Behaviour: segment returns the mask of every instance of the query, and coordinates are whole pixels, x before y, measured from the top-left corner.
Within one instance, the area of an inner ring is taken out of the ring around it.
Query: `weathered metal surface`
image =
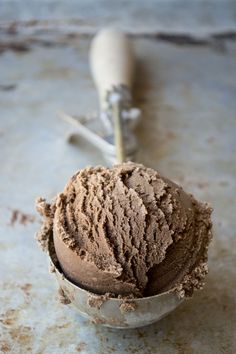
[[[58,29],[58,28],[70,31],[78,31],[81,33],[93,33],[103,26],[114,25],[122,28],[127,31],[134,33],[150,33],[152,34],[156,32],[189,34],[205,36],[206,34],[213,33],[231,32],[236,30],[236,4],[234,0],[207,0],[203,1],[195,0],[190,1],[186,0],[150,0],[146,1],[138,0],[133,1],[121,0],[117,1],[103,0],[77,0],[64,1],[44,0],[43,2],[19,0],[15,1],[2,0],[0,4],[0,20],[5,23],[13,21],[18,21],[23,22],[24,30],[32,32],[32,28],[39,30]]]
[[[34,239],[34,234],[41,224],[34,210],[34,199],[40,195],[50,198],[60,191],[71,174],[88,164],[105,164],[100,154],[82,141],[77,146],[67,144],[66,139],[72,129],[56,117],[56,112],[61,109],[72,114],[93,113],[97,107],[97,97],[90,76],[87,57],[89,40],[78,36],[61,44],[51,42],[48,47],[36,42],[26,51],[1,50],[0,59],[0,160],[1,172],[0,195],[0,282],[0,323],[1,329],[0,352],[21,354],[34,353],[144,353],[235,353],[236,307],[236,269],[235,265],[236,241],[235,233],[236,151],[236,59],[236,42],[222,41],[220,46],[215,49],[209,46],[175,46],[151,39],[135,39],[135,48],[138,56],[137,77],[135,88],[136,103],[143,111],[143,119],[137,131],[140,142],[139,161],[159,170],[201,199],[211,202],[214,208],[214,240],[210,249],[210,272],[205,289],[183,304],[166,318],[146,328],[122,331],[103,328],[83,319],[71,307],[61,305],[55,298],[57,286],[54,277],[48,273],[46,256],[39,249]]]

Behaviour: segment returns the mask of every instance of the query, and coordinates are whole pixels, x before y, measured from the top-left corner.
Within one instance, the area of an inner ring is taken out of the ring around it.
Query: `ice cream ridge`
[[[212,237],[211,208],[208,204],[197,201],[192,195],[188,194],[178,185],[163,177],[157,172],[140,164],[128,162],[108,168],[104,167],[89,167],[79,171],[70,179],[62,193],[58,195],[50,205],[42,197],[37,200],[37,209],[44,219],[42,227],[37,237],[43,248],[47,250],[49,238],[53,238],[57,258],[63,272],[68,279],[79,286],[96,294],[102,294],[111,293],[114,297],[123,296],[145,297],[158,294],[173,288],[180,297],[191,296],[194,290],[203,288],[205,277],[208,271],[207,262],[208,245]]]

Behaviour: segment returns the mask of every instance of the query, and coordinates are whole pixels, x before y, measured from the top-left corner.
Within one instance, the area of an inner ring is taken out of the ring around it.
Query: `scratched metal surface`
[[[94,33],[97,29],[111,24],[121,27],[127,31],[137,33],[156,33],[161,32],[168,33],[197,34],[201,36],[211,33],[235,33],[236,27],[236,4],[234,0],[206,0],[202,1],[196,0],[150,0],[146,1],[140,0],[131,1],[123,0],[116,1],[106,0],[75,0],[65,1],[43,0],[43,7],[39,1],[14,0],[2,0],[0,3],[0,18],[1,22],[6,23],[10,21],[23,21],[27,26],[23,29],[27,32],[34,28],[41,31],[58,27],[70,30],[77,30],[81,33]]]
[[[34,208],[34,201],[37,196],[44,196],[49,199],[61,191],[69,176],[78,169],[90,164],[105,164],[100,154],[80,140],[77,146],[68,144],[66,138],[72,129],[57,118],[56,112],[61,109],[73,114],[88,114],[97,110],[97,98],[90,76],[87,57],[90,40],[79,35],[48,43],[37,41],[25,43],[25,51],[8,49],[7,45],[1,47],[0,64],[0,182],[0,329],[0,352],[17,354],[86,353],[201,353],[228,354],[236,352],[235,334],[236,326],[236,256],[235,214],[236,206],[236,160],[236,41],[221,41],[216,48],[206,44],[202,46],[178,45],[136,37],[134,43],[138,59],[135,93],[136,103],[143,109],[143,119],[137,131],[140,142],[138,161],[155,168],[176,181],[199,198],[212,203],[214,210],[214,240],[210,249],[210,273],[204,290],[182,305],[177,310],[161,321],[146,328],[124,331],[108,329],[91,324],[76,314],[72,307],[61,305],[56,298],[57,285],[53,276],[48,273],[47,258],[40,250],[33,237],[41,224]]]

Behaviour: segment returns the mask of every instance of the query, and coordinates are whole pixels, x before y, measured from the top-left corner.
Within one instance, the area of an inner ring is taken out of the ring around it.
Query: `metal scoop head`
[[[49,257],[54,269],[57,280],[66,298],[78,311],[81,315],[87,318],[96,324],[100,324],[107,327],[118,328],[135,328],[145,326],[153,323],[164,317],[176,308],[184,300],[179,298],[173,289],[163,293],[153,296],[126,300],[117,298],[104,298],[104,301],[100,302],[99,306],[94,306],[92,300],[101,298],[101,297],[76,285],[67,279],[61,269],[55,255],[53,240],[51,238],[49,248]]]

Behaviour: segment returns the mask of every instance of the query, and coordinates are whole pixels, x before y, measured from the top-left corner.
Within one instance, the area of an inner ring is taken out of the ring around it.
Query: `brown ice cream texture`
[[[39,198],[37,202],[37,209],[44,218],[43,226],[37,237],[43,247],[47,250],[49,238],[53,238],[56,254],[63,272],[68,279],[85,289],[97,294],[111,293],[113,297],[120,296],[130,296],[139,297],[155,295],[173,289],[182,297],[192,295],[194,290],[202,288],[208,270],[207,263],[207,256],[208,246],[212,236],[210,215],[212,211],[208,204],[197,201],[192,195],[188,194],[178,185],[163,177],[157,172],[140,164],[130,162],[114,166],[110,168],[102,167],[89,167],[79,171],[70,179],[62,193],[58,195],[51,204],[46,203],[45,199]]]

